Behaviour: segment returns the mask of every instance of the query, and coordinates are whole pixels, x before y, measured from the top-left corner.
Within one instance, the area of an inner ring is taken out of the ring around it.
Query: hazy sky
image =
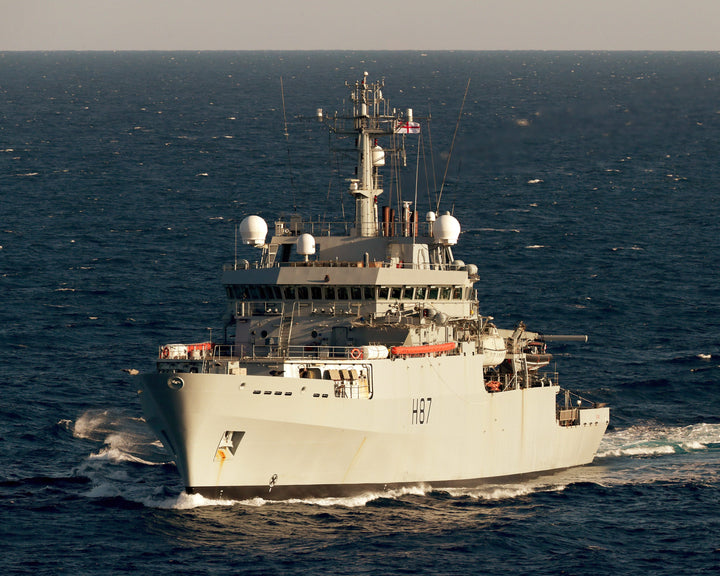
[[[405,49],[519,50],[532,49],[563,50],[720,50],[720,0],[393,0],[366,2],[339,0],[0,0],[0,50],[174,50]]]

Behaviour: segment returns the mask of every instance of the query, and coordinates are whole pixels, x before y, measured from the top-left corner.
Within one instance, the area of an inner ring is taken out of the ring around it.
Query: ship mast
[[[377,198],[382,192],[378,170],[384,163],[384,153],[380,147],[375,145],[373,138],[387,133],[380,126],[380,106],[383,102],[380,82],[368,84],[367,79],[368,73],[364,72],[362,81],[356,81],[351,97],[353,104],[354,129],[357,134],[357,149],[358,153],[357,170],[357,177],[351,180],[349,193],[355,198],[355,236],[372,237],[378,235],[378,221]]]
[[[394,109],[389,113],[389,103],[382,95],[383,81],[367,83],[368,72],[363,72],[363,80],[345,84],[351,89],[352,115],[342,120],[352,120],[352,129],[341,124],[332,126],[331,130],[337,134],[352,135],[356,136],[357,164],[355,177],[350,179],[349,193],[355,198],[355,223],[350,235],[362,237],[375,237],[379,235],[377,197],[383,193],[382,180],[378,170],[385,165],[385,150],[377,143],[379,137],[402,135],[398,140],[393,140],[393,146],[388,151],[399,158],[403,166],[406,165],[404,142],[404,134],[420,134],[420,124],[413,121],[412,110],[408,109],[405,114]],[[325,120],[322,109],[317,109],[317,117],[321,122]]]

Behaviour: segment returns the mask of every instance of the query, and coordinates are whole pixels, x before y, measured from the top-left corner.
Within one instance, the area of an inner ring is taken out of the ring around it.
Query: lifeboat
[[[527,366],[529,370],[533,371],[548,365],[552,360],[553,356],[550,354],[526,354],[525,357]]]
[[[433,353],[439,353],[448,352],[455,349],[457,346],[457,342],[446,342],[448,343],[415,346],[393,346],[390,350],[391,354],[395,356],[406,356],[421,355]]]
[[[548,365],[554,357],[546,352],[546,345],[542,342],[533,341],[528,343],[524,350],[526,363],[528,370],[534,371]]]

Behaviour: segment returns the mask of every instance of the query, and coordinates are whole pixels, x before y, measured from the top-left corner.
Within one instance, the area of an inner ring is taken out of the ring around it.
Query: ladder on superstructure
[[[264,255],[264,260],[263,265],[270,266],[274,264],[277,255],[278,249],[278,244],[271,243],[268,247]]]
[[[278,345],[279,353],[286,357],[288,353],[288,349],[291,337],[296,302],[293,303],[288,315],[287,307],[285,303],[283,303],[278,336]]]

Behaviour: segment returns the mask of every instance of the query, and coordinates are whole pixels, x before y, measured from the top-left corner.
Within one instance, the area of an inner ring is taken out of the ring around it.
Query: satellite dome
[[[436,222],[434,228],[434,235],[438,242],[438,243],[446,245],[453,245],[457,244],[458,239],[461,229],[459,221],[454,217],[448,213],[439,217]]]
[[[315,238],[311,234],[305,233],[298,237],[296,244],[297,253],[306,256],[315,254],[316,249],[316,245]]]
[[[268,229],[266,222],[260,217],[256,215],[251,215],[242,220],[240,224],[240,231],[243,243],[249,245],[259,247],[264,245]]]

